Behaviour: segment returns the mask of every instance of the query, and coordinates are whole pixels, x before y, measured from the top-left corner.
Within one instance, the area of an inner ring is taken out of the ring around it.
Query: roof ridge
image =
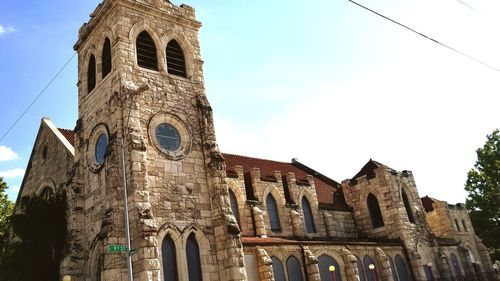
[[[261,158],[247,156],[236,154],[222,152],[223,155],[226,155],[240,157],[251,159],[263,161],[274,162],[274,163],[287,164],[291,164],[291,162],[285,162],[274,160],[272,160]]]
[[[74,132],[74,130],[63,128],[56,128],[59,130],[63,130],[71,132],[75,133]]]

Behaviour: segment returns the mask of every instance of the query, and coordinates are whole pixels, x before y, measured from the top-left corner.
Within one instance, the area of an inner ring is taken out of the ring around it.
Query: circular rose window
[[[89,137],[86,155],[88,166],[91,171],[95,173],[99,172],[105,162],[106,156],[106,151],[109,144],[109,135],[108,130],[105,124],[98,124],[93,130]]]
[[[160,146],[166,150],[170,151],[174,151],[178,149],[180,145],[181,141],[180,135],[177,129],[171,125],[166,123],[160,123],[156,128],[156,139]]]
[[[95,155],[96,161],[97,163],[102,165],[104,163],[106,148],[107,148],[108,140],[107,135],[103,133],[104,134],[100,134],[96,143],[95,148]]]
[[[177,160],[184,158],[189,152],[191,148],[191,134],[189,128],[185,122],[183,122],[181,118],[175,115],[164,113],[158,113],[151,118],[148,128],[149,136],[150,140],[156,148],[170,159]]]

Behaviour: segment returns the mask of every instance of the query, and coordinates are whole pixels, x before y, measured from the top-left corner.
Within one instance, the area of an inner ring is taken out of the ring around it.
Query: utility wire
[[[485,66],[497,72],[500,72],[500,69],[493,66],[487,63],[469,55],[459,50],[442,43],[437,40],[430,37],[411,28],[392,19],[371,9],[356,2],[352,0],[347,0],[350,2],[381,17],[394,23],[421,36],[427,39],[444,47],[472,60]]]
[[[76,54],[76,52],[73,53],[73,54],[57,73],[54,76],[42,90],[31,103],[17,119],[2,136],[0,139],[0,143],[10,132],[18,123],[27,112],[42,95],[47,89],[55,80],[59,75],[66,67],[69,64]]]

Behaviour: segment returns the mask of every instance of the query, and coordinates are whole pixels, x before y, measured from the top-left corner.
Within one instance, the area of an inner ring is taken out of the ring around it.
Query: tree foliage
[[[0,177],[0,249],[6,241],[9,222],[10,217],[12,213],[14,205],[13,204],[8,198],[6,192],[7,188],[8,188],[7,184],[2,180],[4,179]]]
[[[43,198],[38,196],[28,197],[23,197],[18,203],[15,214],[11,215],[10,224],[13,239],[9,243],[1,249],[0,264],[0,281],[14,280],[21,281],[41,281],[58,280],[59,276],[59,266],[64,254],[65,249],[67,232],[66,209],[66,199],[64,193],[59,193],[47,198]]]
[[[482,239],[485,245],[491,250],[492,258],[500,260],[500,132],[497,128],[492,134],[487,136],[487,140],[485,144],[482,148],[477,149],[477,160],[474,168],[469,171],[467,180],[465,186],[465,190],[469,193],[466,204],[469,211],[471,220],[478,236]]]

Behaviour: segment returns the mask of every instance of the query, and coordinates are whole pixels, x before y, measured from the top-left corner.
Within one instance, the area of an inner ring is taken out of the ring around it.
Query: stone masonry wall
[[[287,273],[287,262],[290,257],[295,257],[301,265],[301,270],[305,280],[313,280],[318,272],[314,269],[314,265],[319,270],[322,265],[314,262],[313,260],[317,260],[322,256],[327,256],[335,260],[339,266],[336,270],[339,270],[342,280],[364,280],[358,276],[369,274],[364,270],[358,271],[356,264],[357,259],[362,260],[367,256],[371,257],[374,263],[377,276],[385,276],[383,280],[392,280],[393,262],[396,256],[400,256],[405,262],[409,269],[409,264],[403,249],[400,245],[377,245],[374,243],[346,243],[339,245],[323,243],[319,244],[309,244],[305,241],[302,246],[298,244],[286,244],[284,243],[258,246],[246,244],[244,248],[245,255],[255,255],[259,263],[258,269],[262,281],[266,280],[277,279],[272,271],[267,271],[272,275],[268,275],[264,270],[269,270],[268,264],[263,262],[261,258],[264,252],[266,257],[275,257],[281,262],[285,276]],[[381,252],[386,259],[381,260],[377,259]],[[310,279],[305,279],[306,273]],[[307,266],[303,267],[305,261]],[[348,245],[349,250],[344,246]]]
[[[242,166],[228,167],[237,172],[237,177],[228,178],[229,187],[234,193],[237,199],[240,217],[240,224],[243,236],[255,236],[255,230],[263,232],[267,236],[291,236],[300,237],[307,236],[311,238],[327,236],[327,229],[325,223],[325,212],[327,213],[332,234],[338,237],[354,237],[354,223],[351,213],[345,212],[324,211],[319,209],[317,196],[315,190],[314,181],[312,177],[308,177],[308,185],[297,183],[294,173],[288,173],[287,176],[290,195],[294,203],[287,202],[285,198],[285,192],[280,171],[275,171],[273,179],[262,177],[259,168],[254,168],[250,170],[251,183],[256,201],[248,201],[245,186],[245,181]],[[278,233],[273,233],[270,228],[269,220],[267,212],[266,199],[268,194],[272,194],[277,203],[282,231]],[[311,206],[314,221],[317,233],[307,233],[303,219],[302,209],[299,203],[302,196],[306,196]],[[265,229],[259,230],[260,225],[256,226],[260,220],[258,210],[262,211],[263,222]]]
[[[81,28],[79,40],[75,46],[79,55],[79,126],[77,131],[77,159],[81,164],[80,177],[85,189],[85,213],[86,227],[85,244],[88,260],[85,270],[86,280],[93,280],[94,276],[100,274],[104,280],[120,280],[124,279],[125,260],[122,254],[107,253],[106,246],[112,244],[125,244],[123,225],[123,182],[121,178],[121,143],[124,136],[128,192],[132,248],[137,249],[137,254],[133,258],[134,280],[161,280],[161,242],[165,235],[178,236],[176,247],[182,251],[189,235],[194,234],[199,245],[203,280],[244,280],[244,271],[232,269],[242,268],[241,244],[237,235],[228,233],[230,223],[227,218],[227,188],[218,167],[207,169],[208,152],[217,152],[210,121],[211,112],[200,113],[200,107],[207,108],[204,96],[203,75],[197,32],[201,24],[194,19],[194,10],[187,6],[178,7],[165,1],[119,1],[107,0],[92,13],[93,18],[90,23]],[[166,118],[179,127],[184,142],[179,155],[172,156],[161,150],[155,142],[153,122]],[[135,41],[138,34],[145,29],[156,42],[159,70],[155,71],[138,67],[135,55]],[[188,73],[187,78],[167,74],[165,59],[166,44],[174,38],[184,50]],[[99,130],[106,132],[109,137],[108,151],[104,164],[96,167],[91,153],[92,141]],[[100,53],[105,36],[111,40],[113,69],[105,79],[101,78]],[[86,77],[88,57],[94,53],[97,63],[97,86],[88,94]],[[186,269],[188,265],[181,255],[178,267]],[[188,272],[184,270],[179,272],[181,279]],[[222,198],[215,202],[211,198]]]
[[[30,162],[25,174],[22,189],[18,197],[29,196],[42,192],[44,188],[49,187],[54,192],[62,190],[66,190],[69,175],[73,166],[73,154],[62,144],[61,139],[54,134],[58,133],[63,140],[66,140],[48,118],[44,118],[41,122],[40,129],[30,157]]]

